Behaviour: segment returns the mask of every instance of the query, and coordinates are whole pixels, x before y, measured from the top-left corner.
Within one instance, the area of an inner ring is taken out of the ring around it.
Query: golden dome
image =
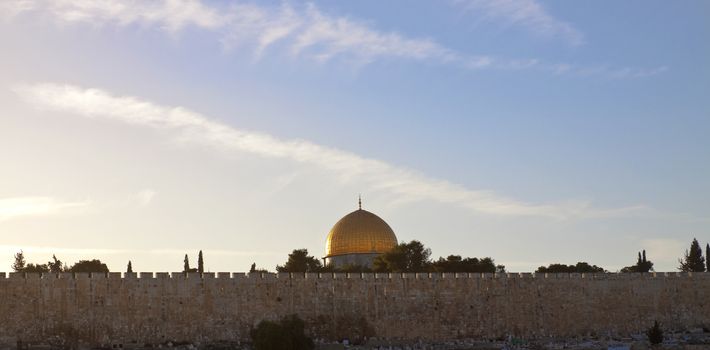
[[[374,253],[379,254],[387,252],[397,245],[397,239],[393,231],[387,223],[376,215],[366,210],[358,209],[339,220],[330,231],[327,238],[326,249],[326,257],[349,254],[366,253]]]

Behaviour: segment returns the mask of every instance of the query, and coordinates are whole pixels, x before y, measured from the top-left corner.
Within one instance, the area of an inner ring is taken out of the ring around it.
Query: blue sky
[[[120,271],[130,258],[137,270],[179,271],[183,255],[203,248],[211,271],[243,271],[253,262],[272,270],[292,249],[303,247],[320,257],[328,230],[342,216],[356,208],[357,194],[363,193],[364,207],[386,219],[401,240],[417,239],[431,247],[434,255],[491,256],[512,271],[530,271],[545,263],[587,261],[614,271],[635,261],[636,252],[645,248],[659,271],[673,271],[690,240],[710,241],[710,100],[709,5],[701,0],[670,4],[658,1],[597,2],[485,0],[359,2],[77,1],[11,0],[0,4],[0,147],[3,160],[0,164],[0,259],[10,262],[13,252],[23,248],[32,262],[48,260],[52,252],[69,261],[98,256]]]

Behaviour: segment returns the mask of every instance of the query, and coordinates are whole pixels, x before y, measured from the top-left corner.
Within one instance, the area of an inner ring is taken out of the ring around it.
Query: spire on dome
[[[358,198],[358,202],[359,210],[362,210],[362,208],[361,195],[359,195]]]

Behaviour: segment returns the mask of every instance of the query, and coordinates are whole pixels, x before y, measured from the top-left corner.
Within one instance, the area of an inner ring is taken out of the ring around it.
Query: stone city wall
[[[355,337],[362,334],[386,339],[431,340],[466,338],[495,338],[507,335],[529,337],[595,335],[625,335],[642,332],[657,319],[667,329],[678,330],[710,326],[710,273],[590,274],[405,274],[262,274],[224,273],[186,274],[180,273],[100,274],[66,273],[55,275],[0,273],[0,348],[15,348],[18,343],[69,343],[88,346],[118,344],[157,344],[169,341],[213,342],[248,340],[250,329],[263,319],[276,319],[289,314],[297,314],[306,321],[308,333],[319,338]]]

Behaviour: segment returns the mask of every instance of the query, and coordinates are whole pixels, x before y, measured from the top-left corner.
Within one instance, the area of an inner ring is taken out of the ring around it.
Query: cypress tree
[[[200,250],[198,256],[198,271],[199,273],[203,273],[204,271],[204,266],[203,255],[202,250]]]
[[[127,271],[125,272],[129,273],[133,273],[132,263],[129,259],[127,266]]]
[[[691,244],[690,250],[686,250],[685,257],[679,260],[680,264],[679,269],[684,272],[701,272],[705,271],[706,266],[704,258],[702,254],[702,250],[696,238]]]
[[[182,272],[186,273],[190,271],[189,261],[188,256],[189,255],[185,254],[184,261],[184,271]]]
[[[646,253],[644,248],[642,255],[642,262],[645,264],[647,262],[646,257]]]
[[[706,271],[710,272],[710,243],[709,243],[707,244],[706,245],[705,257],[706,259]]]

